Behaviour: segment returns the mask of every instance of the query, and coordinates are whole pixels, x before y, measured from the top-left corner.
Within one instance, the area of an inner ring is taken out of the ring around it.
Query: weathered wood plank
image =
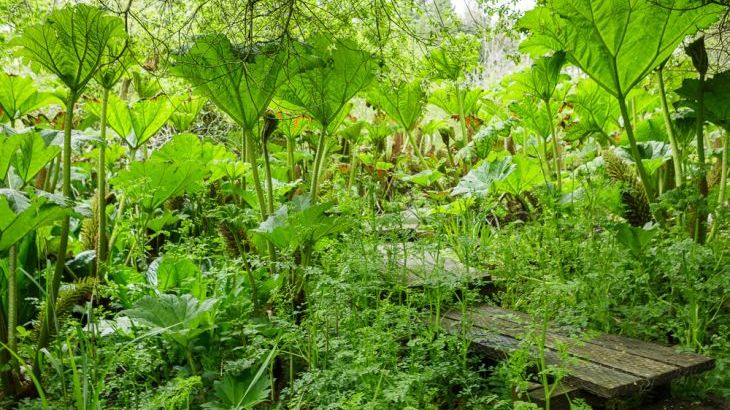
[[[578,341],[551,331],[546,335],[546,345],[551,348],[558,349],[560,344],[566,345],[571,355],[641,377],[651,379],[682,374],[682,369],[678,366],[640,356],[635,355],[627,349],[615,349],[607,345],[594,344],[589,341]],[[487,306],[483,306],[478,309],[480,319],[487,321],[486,326],[505,326],[512,329],[515,333],[524,332],[529,323],[525,323],[520,319],[513,321],[516,315],[510,315],[509,319],[505,320],[506,316],[501,309]],[[513,323],[517,327],[512,327],[509,323]],[[489,318],[495,318],[491,322]]]
[[[715,359],[689,352],[681,352],[674,348],[662,345],[610,334],[603,334],[588,341],[592,343],[612,348],[618,350],[630,351],[634,355],[649,358],[653,360],[677,366],[683,368],[686,374],[698,373],[704,371],[712,369],[715,363]]]
[[[545,349],[545,359],[548,364],[565,366],[569,373],[564,379],[576,387],[593,393],[599,396],[608,398],[638,390],[647,382],[636,376],[576,358],[564,364],[558,353],[550,348]],[[470,338],[479,350],[496,359],[503,357],[519,347],[520,343],[518,339],[481,327],[473,326],[470,331]],[[447,330],[456,330],[461,332],[461,327],[458,323],[460,319],[453,320],[450,316],[445,316],[443,320],[457,323],[445,326]]]
[[[681,353],[666,347],[612,335],[602,335],[595,339],[580,341],[567,337],[551,328],[546,335],[546,359],[549,364],[563,365],[570,373],[566,380],[572,384],[598,396],[609,398],[642,391],[668,382],[677,377],[713,368],[714,363],[712,359],[689,353]],[[522,313],[489,306],[480,306],[469,310],[467,318],[471,339],[494,358],[507,354],[519,346],[519,342],[530,330],[531,316]],[[463,314],[459,311],[446,312],[444,327],[452,333],[456,331],[463,333]],[[571,359],[564,363],[558,353],[562,348],[567,349]]]
[[[687,352],[678,352],[672,348],[656,344],[614,335],[602,334],[597,337],[585,340],[583,344],[575,347],[571,345],[571,353],[583,357],[580,352],[594,353],[591,359],[633,374],[651,379],[651,385],[657,385],[665,383],[675,378],[708,370],[714,368],[714,359]],[[528,324],[530,317],[522,312],[510,311],[495,307],[483,306],[479,308],[486,314],[493,315],[519,323]],[[563,336],[555,332],[550,332],[562,341],[566,340]],[[641,366],[638,372],[632,364],[637,364]],[[631,362],[627,367],[625,360],[626,356]],[[603,349],[610,349],[608,353]]]

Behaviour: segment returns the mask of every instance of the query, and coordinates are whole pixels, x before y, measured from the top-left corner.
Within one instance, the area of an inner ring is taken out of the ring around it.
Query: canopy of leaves
[[[327,126],[336,120],[342,109],[357,93],[365,88],[373,78],[376,65],[373,58],[366,52],[359,49],[356,43],[350,40],[336,40],[321,34],[313,37],[307,45],[297,43],[293,46],[288,67],[287,78],[281,91],[281,98],[305,110],[321,125]]]
[[[105,50],[109,43],[123,42],[126,36],[122,20],[117,17],[111,16],[97,8],[82,4],[74,6],[68,6],[53,11],[44,24],[31,26],[25,29],[22,35],[11,40],[10,46],[19,46],[18,54],[34,63],[38,63],[54,74],[74,93],[80,92],[92,78],[103,63]]]
[[[718,5],[699,6],[690,0],[670,0],[648,1],[624,0],[551,0],[527,13],[519,22],[520,27],[530,30],[533,34],[520,45],[522,50],[538,56],[550,51],[566,51],[569,60],[614,96],[624,96],[655,67],[668,58],[685,37],[711,24],[719,18],[722,7]]]
[[[197,39],[193,45],[178,56],[173,71],[191,83],[197,92],[211,100],[221,110],[229,115],[234,122],[246,129],[253,130],[269,104],[282,79],[282,70],[286,57],[285,48],[278,43],[256,49],[241,50],[233,45],[226,36],[218,34],[203,36]]]

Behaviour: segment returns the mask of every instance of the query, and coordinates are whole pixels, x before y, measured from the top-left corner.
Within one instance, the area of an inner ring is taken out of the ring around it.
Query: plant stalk
[[[697,208],[696,228],[695,230],[696,234],[695,238],[696,242],[701,244],[705,243],[706,237],[706,230],[707,212],[705,208],[709,189],[706,176],[705,161],[704,134],[704,96],[705,74],[700,72],[699,77],[698,106],[696,116],[696,127],[697,149],[699,166],[698,184],[698,188],[700,195],[700,202]]]
[[[551,107],[549,98],[545,102],[546,107],[549,123],[550,121],[550,128],[553,145],[553,151],[555,167],[556,179],[556,184],[558,193],[562,192],[561,164],[559,151],[558,146],[557,134],[555,128]]]
[[[675,186],[680,187],[683,182],[683,176],[681,158],[681,154],[679,150],[679,146],[675,136],[667,101],[666,92],[663,74],[664,63],[659,66],[657,74],[658,74],[659,85],[663,116],[667,133],[672,151],[672,155],[675,178]]]
[[[100,125],[100,137],[101,141],[97,169],[97,197],[98,219],[97,252],[97,263],[96,276],[103,277],[104,272],[107,259],[108,249],[107,224],[106,211],[106,158],[105,154],[107,143],[106,139],[107,117],[108,100],[110,91],[108,88],[104,88],[102,98]]]
[[[323,161],[325,147],[325,143],[327,134],[327,124],[322,124],[322,128],[318,142],[312,172],[310,194],[312,202],[316,202],[317,198],[320,172]]]
[[[622,117],[629,141],[632,155],[636,164],[640,180],[644,188],[650,203],[654,198],[654,191],[652,185],[651,187],[649,176],[643,164],[634,133],[627,105],[624,96],[620,95],[617,98]]]
[[[7,280],[8,292],[7,310],[8,314],[7,323],[8,321],[7,340],[9,349],[14,352],[17,352],[17,340],[16,331],[18,315],[18,294],[17,271],[17,244],[13,244],[9,249],[8,276]],[[15,372],[16,375],[20,375],[18,361],[11,357],[11,372]],[[15,378],[12,374],[10,378]]]
[[[423,167],[427,167],[426,161],[422,153],[420,148],[417,143],[413,135],[411,130],[407,128],[404,128],[407,137],[409,142],[418,158],[420,163]]]
[[[242,130],[246,144],[247,157],[248,161],[251,165],[252,175],[255,190],[259,206],[262,223],[268,218],[267,203],[261,184],[257,165],[255,147],[252,134],[249,130],[242,128]]]
[[[295,141],[291,138],[287,138],[287,159],[288,163],[289,173],[290,182],[293,182],[297,177],[295,169],[294,151],[294,147]]]
[[[469,138],[466,124],[462,91],[458,84],[455,84],[456,95],[457,97],[457,102],[459,113],[459,119],[462,135],[464,147],[469,143]]]
[[[50,340],[51,326],[55,326],[55,305],[62,278],[66,265],[66,254],[70,232],[70,216],[67,214],[62,221],[60,240],[55,268],[52,275],[51,282],[46,299],[46,312],[40,327],[33,370],[35,376],[40,380],[40,371],[39,364],[40,352],[47,347]],[[63,181],[62,192],[65,200],[69,201],[72,199],[71,180],[71,136],[73,124],[73,112],[75,104],[77,100],[77,95],[74,91],[69,91],[66,104],[66,115],[64,123],[63,168]]]

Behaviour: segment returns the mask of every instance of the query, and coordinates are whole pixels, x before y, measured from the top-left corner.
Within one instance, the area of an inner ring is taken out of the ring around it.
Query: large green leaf
[[[107,117],[107,125],[132,149],[137,149],[142,146],[163,127],[174,112],[174,108],[167,98],[161,97],[153,99],[137,101],[130,107],[125,101],[113,94],[109,94]],[[88,109],[96,116],[100,116],[101,103],[93,103],[88,105]]]
[[[196,136],[188,134],[177,135],[161,149],[153,153],[151,157],[143,162],[133,162],[127,170],[122,170],[111,182],[121,189],[132,201],[140,204],[144,210],[151,213],[163,204],[167,199],[187,193],[195,193],[203,188],[203,179],[211,173],[208,167],[201,166],[201,162],[207,158],[213,158],[219,150],[214,147],[209,147],[199,142]],[[185,146],[191,149],[185,153]]]
[[[0,194],[0,252],[4,252],[24,237],[40,227],[60,219],[69,211],[41,197],[34,197],[28,204],[21,209],[17,209],[6,196]]]
[[[716,74],[705,82],[703,97],[703,101],[705,114],[708,120],[713,122],[717,125],[730,129],[730,70]],[[699,92],[700,82],[696,79],[684,79],[680,88],[675,91],[686,99],[678,104],[688,106],[693,109],[696,109]]]
[[[551,117],[549,117],[545,108],[545,103],[533,97],[534,98],[526,98],[520,101],[510,104],[510,110],[520,119],[524,125],[536,135],[545,140],[550,137],[552,130]]]
[[[133,134],[126,138],[126,142],[132,147],[136,149],[143,145],[163,127],[174,111],[174,107],[170,103],[165,97],[157,97],[159,98],[138,101],[130,109]]]
[[[42,92],[37,89],[32,78],[12,75],[0,71],[0,107],[7,118],[13,121],[35,110],[47,105],[61,101],[52,93]]]
[[[457,89],[452,85],[435,90],[431,95],[428,102],[440,108],[450,115],[458,115],[460,111],[457,94]],[[463,96],[463,109],[465,117],[476,115],[481,107],[481,99],[484,92],[481,88],[468,89],[470,90],[459,89]]]
[[[53,145],[47,145],[42,136],[36,132],[26,132],[17,134],[11,137],[17,140],[18,151],[17,151],[13,161],[13,166],[15,171],[24,183],[28,183],[54,158],[61,152],[60,147]]]
[[[269,104],[282,79],[282,67],[286,57],[285,48],[278,45],[257,50],[239,51],[224,35],[208,35],[198,38],[192,46],[178,57],[174,67],[174,72],[192,84],[197,92],[210,99],[218,108],[226,113],[238,124],[252,131]]]
[[[526,13],[519,24],[522,28],[528,28],[533,34],[521,44],[521,49],[535,55],[542,55],[549,51],[565,51],[570,61],[578,67],[614,96],[624,96],[653,69],[670,56],[685,37],[715,22],[723,8],[718,5],[699,7],[691,0],[548,0],[546,4]]]
[[[0,133],[0,180],[4,180],[7,174],[10,165],[16,153],[19,141],[17,138],[13,138],[12,135],[7,135],[7,133]]]
[[[349,40],[336,41],[324,35],[318,35],[312,38],[309,46],[298,44],[294,46],[288,67],[288,75],[281,92],[281,98],[305,110],[321,124],[328,126],[335,121],[343,108],[356,94],[367,86],[374,77],[375,61],[369,54],[359,49],[355,43]]]
[[[102,54],[100,67],[94,77],[97,83],[104,88],[109,90],[114,87],[126,72],[127,68],[132,63],[130,55],[128,52],[128,46],[127,42],[118,40],[107,43]]]
[[[327,236],[336,234],[350,229],[353,225],[352,221],[345,217],[335,217],[329,216],[324,213],[332,207],[333,203],[312,204],[307,196],[300,196],[288,204],[284,205],[265,221],[260,224],[254,231],[271,242],[280,249],[295,249],[304,244],[314,245],[318,241]]]
[[[496,186],[499,191],[510,193],[517,196],[539,185],[544,182],[544,178],[541,167],[536,160],[520,154],[510,157],[516,169],[505,178],[496,182]]]
[[[413,130],[418,124],[423,114],[423,109],[426,102],[426,95],[419,80],[409,82],[403,82],[390,86],[387,85],[375,88],[370,94],[369,98],[374,105],[381,109],[389,116],[396,121],[407,130]]]
[[[529,69],[513,77],[522,88],[524,92],[535,97],[545,101],[551,100],[559,81],[568,76],[561,76],[560,73],[566,58],[564,51],[556,51],[552,56],[539,58],[535,62]]]
[[[202,273],[199,267],[195,265],[192,261],[186,258],[165,255],[165,256],[155,259],[150,265],[147,276],[149,281],[159,290],[163,292],[175,290],[190,294],[199,299],[204,299],[206,294],[205,284],[202,278]]]
[[[132,121],[130,111],[126,102],[113,93],[110,93],[108,98],[107,121],[107,125],[121,138],[126,141],[127,137],[131,135],[132,131]],[[91,113],[98,117],[101,116],[101,102],[94,102],[86,105],[86,109]]]
[[[457,186],[451,192],[452,196],[460,195],[482,197],[494,192],[494,187],[496,182],[506,179],[509,175],[515,171],[516,166],[512,162],[511,157],[506,157],[500,160],[490,161],[484,161],[478,166],[469,171],[461,180]]]
[[[173,99],[173,104],[175,107],[175,112],[171,115],[170,120],[178,132],[186,132],[191,126],[200,112],[202,108],[208,100],[207,98],[195,96],[181,96]]]
[[[39,64],[57,76],[72,92],[77,93],[90,81],[103,62],[103,54],[107,44],[117,41],[123,41],[125,37],[124,25],[121,19],[109,15],[100,9],[82,4],[57,9],[51,13],[45,24],[30,26],[23,31],[22,35],[11,40],[10,46],[20,46],[19,55]]]
[[[590,79],[584,79],[578,82],[574,93],[568,97],[568,101],[572,103],[574,112],[577,114],[578,120],[574,125],[567,130],[569,138],[575,139],[582,138],[587,136],[596,135],[605,141],[612,141],[611,135],[616,131],[620,130],[621,126],[618,120],[620,113],[618,102],[594,81]]]
[[[167,294],[156,296],[146,295],[136,302],[133,308],[123,311],[130,319],[135,320],[150,327],[154,332],[158,332],[169,337],[185,348],[194,338],[205,330],[204,326],[209,316],[208,312],[212,310],[216,303],[216,299],[207,299],[201,302],[190,294],[179,295]]]

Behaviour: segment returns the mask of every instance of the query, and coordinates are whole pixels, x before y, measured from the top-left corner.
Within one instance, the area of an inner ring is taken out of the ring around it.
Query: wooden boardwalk
[[[680,352],[673,348],[623,337],[605,334],[583,341],[567,337],[558,330],[550,329],[547,334],[545,356],[547,364],[564,366],[569,374],[563,379],[570,390],[581,390],[602,398],[610,399],[643,392],[665,385],[676,378],[709,370],[714,367],[714,359],[692,353]],[[478,306],[468,310],[465,323],[463,314],[459,311],[450,311],[443,318],[442,326],[451,333],[468,335],[474,343],[474,347],[493,359],[500,360],[519,347],[523,338],[540,323],[522,313],[489,306]],[[569,358],[566,362],[561,360],[560,350],[567,351]]]
[[[671,381],[677,378],[700,373],[715,368],[715,359],[688,352],[681,352],[674,348],[609,334],[602,334],[583,340],[569,337],[558,328],[549,327],[545,340],[545,364],[562,366],[568,371],[554,393],[551,402],[566,403],[565,397],[583,397],[593,404],[604,405],[628,396],[650,392],[664,392]],[[541,322],[524,313],[483,305],[469,308],[465,316],[459,309],[448,312],[442,317],[442,327],[448,332],[469,337],[475,350],[494,360],[502,360],[521,346],[526,336],[539,330]],[[429,288],[446,284],[467,283],[486,294],[493,290],[492,278],[487,271],[473,268],[468,270],[447,249],[436,252],[420,249],[412,242],[378,246],[387,263],[397,267],[398,275],[402,275],[410,288]],[[424,234],[418,211],[408,210],[399,215],[402,225],[393,230],[402,232],[398,237],[414,239]],[[532,383],[526,394],[532,402],[541,403],[544,399],[543,386]],[[532,348],[533,355],[538,350]]]
[[[411,245],[396,244],[387,246],[381,245],[377,248],[385,258],[387,263],[391,263],[405,271],[407,284],[410,287],[422,287],[432,285],[448,283],[464,283],[473,284],[491,280],[491,276],[483,270],[475,268],[467,269],[447,248],[437,252],[417,248]]]

